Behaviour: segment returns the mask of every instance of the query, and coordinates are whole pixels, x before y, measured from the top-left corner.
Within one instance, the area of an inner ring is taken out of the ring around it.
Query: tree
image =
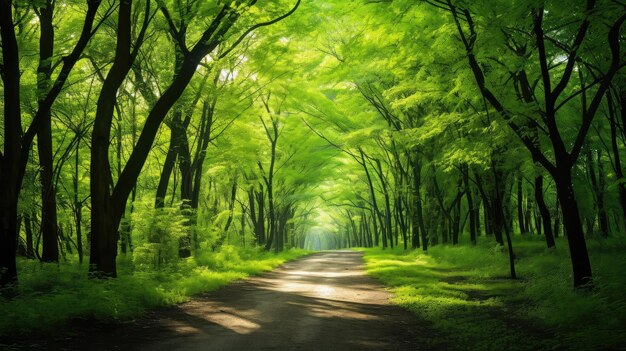
[[[160,125],[169,111],[180,97],[189,83],[202,59],[227,39],[227,34],[242,15],[239,6],[252,7],[257,1],[250,1],[225,4],[218,9],[209,25],[202,33],[197,43],[191,49],[186,46],[186,33],[176,26],[168,14],[168,10],[160,3],[161,10],[165,17],[172,32],[176,33],[176,44],[184,55],[180,68],[167,88],[151,109],[135,146],[114,187],[110,191],[111,171],[108,159],[109,137],[113,112],[114,98],[119,87],[130,70],[143,40],[143,36],[153,15],[150,11],[150,1],[147,1],[143,26],[131,52],[131,31],[130,4],[120,3],[119,12],[117,45],[114,63],[105,80],[98,103],[98,109],[92,135],[91,174],[92,213],[91,222],[92,234],[90,263],[92,272],[105,276],[116,276],[117,230],[126,205],[127,198],[145,162]],[[299,5],[299,0],[293,8],[277,18],[251,26],[238,37],[225,52],[229,52],[236,46],[252,31],[257,28],[270,25],[291,15]]]
[[[523,106],[511,104],[495,94],[489,85],[488,76],[482,67],[479,54],[476,47],[479,31],[471,8],[464,4],[457,4],[450,1],[435,1],[438,7],[443,7],[451,14],[467,55],[467,61],[476,81],[479,90],[487,102],[500,114],[530,152],[533,158],[549,172],[555,182],[567,235],[573,271],[575,287],[591,286],[592,282],[592,273],[578,208],[572,183],[572,169],[578,158],[592,122],[615,75],[623,64],[620,54],[620,27],[626,19],[626,14],[618,18],[611,16],[612,23],[606,33],[609,58],[599,78],[589,86],[582,86],[573,91],[567,91],[574,96],[583,95],[582,112],[582,122],[577,129],[571,148],[567,148],[563,133],[558,124],[557,117],[558,111],[572,98],[559,99],[568,87],[578,59],[580,49],[590,37],[591,15],[598,5],[596,1],[590,0],[582,10],[578,27],[568,37],[574,39],[565,43],[556,42],[549,52],[545,41],[552,39],[546,36],[544,18],[546,9],[542,6],[529,5],[525,7],[526,13],[532,15],[532,33],[526,33],[527,38],[526,45],[533,44],[537,51],[537,59],[539,63],[539,83],[534,95],[543,94],[543,99],[537,98],[536,112],[541,118],[533,119],[521,123],[516,116]],[[548,139],[551,149],[544,148],[528,131],[537,129],[543,131]],[[564,67],[556,72],[550,61],[557,55],[565,55]],[[517,47],[513,37],[509,42],[503,44],[515,53],[515,50],[525,50],[526,46]],[[595,86],[595,92],[588,98],[588,90]],[[516,28],[504,28],[509,32],[516,31]]]
[[[0,202],[0,244],[2,248],[0,255],[0,270],[5,271],[0,278],[0,287],[17,281],[17,274],[15,260],[15,251],[17,243],[18,228],[17,223],[17,208],[20,191],[33,140],[42,125],[41,129],[46,131],[50,116],[50,109],[62,90],[69,76],[95,31],[102,22],[94,25],[98,8],[102,5],[100,1],[87,1],[87,7],[80,36],[70,53],[64,59],[59,72],[54,82],[46,92],[45,97],[39,99],[38,110],[26,131],[22,132],[22,113],[20,103],[20,71],[19,52],[14,25],[14,6],[13,1],[5,0],[0,5],[2,12],[0,16],[0,31],[2,42],[3,59],[1,72],[4,91],[4,152],[1,156],[0,167],[0,186],[5,195]],[[46,190],[46,199],[50,200],[53,192],[47,183]],[[44,48],[43,58],[49,55],[49,48]],[[41,69],[48,72],[47,65],[43,65]],[[49,235],[57,235],[53,231]],[[52,223],[52,218],[46,223]]]

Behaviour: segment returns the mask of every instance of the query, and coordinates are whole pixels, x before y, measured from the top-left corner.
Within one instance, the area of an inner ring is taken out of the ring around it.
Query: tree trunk
[[[421,194],[421,165],[418,160],[414,160],[412,165],[413,177],[413,203],[415,208],[417,224],[419,226],[419,230],[421,234],[422,250],[427,252],[428,246],[428,239],[423,216],[423,210]]]
[[[460,230],[461,212],[461,205],[460,196],[458,196],[459,200],[457,201],[453,211],[452,232],[452,241],[453,245],[457,245],[458,243]]]
[[[264,245],[267,240],[265,223],[266,225],[265,199],[265,192],[262,186],[261,189],[256,195],[258,214],[257,226],[254,228],[257,234],[258,242],[259,244]]]
[[[554,178],[562,214],[563,222],[567,236],[568,243],[573,272],[574,287],[592,287],[592,272],[585,239],[582,229],[582,225],[572,183],[571,170],[556,169]]]
[[[390,199],[388,191],[388,187],[386,179],[384,177],[380,160],[376,159],[375,161],[378,171],[377,173],[381,182],[383,190],[383,194],[385,201],[385,229],[383,232],[383,249],[386,245],[386,239],[388,239],[390,248],[393,248],[394,246],[392,231],[392,223],[391,218],[392,216],[390,206]]]
[[[522,179],[521,175],[520,175],[517,180],[517,209],[518,221],[520,232],[521,236],[527,233],[524,220],[523,203],[523,194]]]
[[[466,198],[468,207],[469,214],[469,218],[470,238],[472,245],[476,245],[476,220],[477,216],[476,216],[473,198],[470,186],[469,177],[469,168],[467,164],[462,165],[462,174],[465,187]]]
[[[601,232],[604,237],[608,237],[610,229],[609,228],[609,224],[604,198],[604,193],[606,185],[606,179],[604,169],[604,165],[602,162],[601,152],[598,148],[597,153],[598,179],[597,200],[598,218]]]
[[[535,179],[534,189],[535,193],[535,199],[539,208],[541,216],[547,247],[551,248],[555,247],[555,241],[553,233],[551,226],[551,218],[550,213],[545,202],[543,194],[543,176],[536,176]]]
[[[46,262],[58,262],[59,255],[56,201],[56,194],[53,179],[53,161],[51,121],[51,112],[44,100],[49,89],[54,41],[54,30],[52,20],[54,10],[52,3],[48,0],[43,7],[39,8],[40,35],[39,46],[39,64],[37,70],[37,77],[39,113],[42,118],[37,131],[37,141],[40,169],[42,212],[42,254],[41,261]]]
[[[506,219],[503,206],[502,195],[500,191],[499,176],[496,171],[496,165],[494,159],[491,159],[492,173],[494,177],[495,197],[495,201],[498,205],[494,207],[496,215],[505,223],[502,227],[505,232],[507,242],[509,262],[510,271],[510,275],[512,279],[517,279],[515,267],[515,256],[512,244],[511,233],[510,235],[509,227],[506,222]]]
[[[35,255],[33,245],[33,236],[32,225],[30,215],[29,213],[25,213],[23,216],[24,225],[25,229],[26,241],[26,257],[30,259],[36,258],[35,257]]]
[[[276,159],[276,149],[279,136],[278,123],[275,119],[271,118],[272,130],[270,131],[261,117],[261,121],[265,129],[268,138],[270,142],[270,165],[267,177],[264,177],[267,189],[268,201],[268,207],[269,211],[268,215],[269,229],[269,236],[265,248],[268,252],[274,244],[274,251],[278,252],[279,248],[277,234],[277,229],[276,222],[277,218],[276,213],[276,206],[274,200],[274,170]],[[259,168],[263,170],[260,160],[259,162]],[[270,114],[269,107],[266,104],[266,108]],[[273,241],[277,241],[277,243],[273,243]]]
[[[495,184],[501,183],[497,180],[499,176],[494,170],[494,179],[496,179],[494,185],[494,192],[492,202],[492,211],[489,218],[493,220],[493,233],[496,240],[500,245],[504,245],[503,235],[502,235],[506,225],[504,215],[504,205],[502,202],[502,197],[497,195],[502,193]]]
[[[77,135],[75,150],[75,156],[74,173],[72,178],[73,188],[73,206],[74,218],[76,229],[76,241],[77,251],[79,258],[79,263],[83,263],[83,254],[82,231],[82,209],[83,203],[79,199],[79,181],[78,176],[79,178],[80,142],[81,138]]]
[[[180,182],[180,196],[182,203],[182,210],[188,219],[185,222],[185,234],[179,240],[179,258],[186,258],[191,256],[192,239],[190,231],[193,230],[195,223],[195,209],[191,208],[193,185],[193,175],[191,167],[191,158],[185,123],[182,120],[182,111],[176,109],[173,114],[174,116],[170,124],[171,133],[174,135],[175,148],[177,156],[181,179]],[[221,239],[217,242],[221,246]]]
[[[169,145],[167,153],[161,172],[156,192],[155,204],[155,208],[163,208],[165,204],[165,196],[166,198],[170,178],[176,162],[177,154],[174,146],[176,136],[174,131],[170,129],[170,138]]]
[[[478,202],[475,206],[475,219],[476,231],[475,229],[476,237],[477,237],[481,235],[480,215],[480,207],[481,203],[480,198],[477,198],[476,201]]]
[[[560,208],[558,196],[557,195],[555,207],[555,212],[554,231],[554,237],[557,238],[559,237],[560,227],[560,223],[559,208]]]
[[[40,128],[37,134],[38,138],[38,149],[40,165],[41,194],[42,202],[42,256],[41,258],[43,262],[58,262],[59,256],[56,199],[56,192],[54,188],[53,175],[52,140],[50,117],[49,115],[41,121]]]
[[[0,161],[0,213],[0,273],[0,288],[17,282],[16,252],[17,246],[17,221],[19,192],[23,175],[21,168],[22,161],[20,90],[20,73],[18,47],[15,33],[12,12],[14,7],[11,0],[0,1],[0,34],[2,50],[4,109],[4,138],[3,142],[4,152]]]
[[[626,227],[626,179],[624,176],[621,160],[620,149],[618,145],[617,134],[617,120],[612,95],[609,90],[607,95],[608,101],[610,124],[611,146],[614,162],[614,168],[619,199],[622,211],[622,221]],[[621,112],[623,120],[626,120],[626,91],[622,100]],[[626,128],[626,125],[621,127]]]
[[[265,231],[264,224],[265,220],[264,213],[264,207],[263,190],[258,192],[251,188],[248,193],[249,199],[249,203],[250,215],[253,227],[253,233],[256,239],[257,245],[265,245]],[[256,205],[258,200],[258,206]]]
[[[372,205],[372,211],[373,223],[375,239],[375,245],[378,246],[379,241],[379,237],[378,224],[376,219],[378,218],[381,226],[383,225],[382,216],[378,208],[378,207],[375,195],[375,191],[367,165],[365,159],[364,152],[359,148],[361,159],[361,164],[364,169],[368,183],[368,187],[370,194]],[[386,238],[383,230],[383,248],[386,248],[387,244],[386,242]]]
[[[91,164],[90,171],[91,181],[90,185],[92,209],[91,218],[91,234],[90,271],[97,276],[108,276],[113,277],[117,276],[116,265],[118,230],[121,215],[115,215],[120,210],[115,208],[111,198],[111,167],[109,161],[109,149],[111,128],[116,97],[119,88],[123,82],[131,67],[131,3],[120,0],[117,33],[117,44],[114,62],[103,84],[97,104],[96,115],[92,133]]]

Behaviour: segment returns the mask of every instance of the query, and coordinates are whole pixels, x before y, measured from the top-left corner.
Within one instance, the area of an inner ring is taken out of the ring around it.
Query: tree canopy
[[[576,287],[592,289],[594,282],[586,241],[622,235],[626,230],[626,184],[622,159],[626,156],[626,103],[624,29],[624,2],[609,0],[565,1],[367,0],[281,1],[119,0],[52,0],[22,1],[0,0],[2,148],[0,163],[0,286],[11,286],[19,281],[19,263],[28,259],[49,262],[87,259],[91,277],[117,277],[120,259],[156,268],[231,246],[249,246],[277,252],[293,248],[317,250],[359,247],[428,249],[435,245],[472,245],[485,240],[507,249],[511,277],[516,278],[515,243],[524,237],[541,236],[547,248],[554,249],[558,238],[565,236],[572,267],[571,283]]]

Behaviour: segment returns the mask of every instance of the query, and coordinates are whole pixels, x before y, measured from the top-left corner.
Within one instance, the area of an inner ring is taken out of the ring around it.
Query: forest
[[[383,291],[382,284],[391,295],[380,299],[380,307],[392,312],[372,312],[362,330],[376,329],[376,317],[403,325],[384,327],[364,342],[337,346],[338,350],[626,350],[626,4],[622,0],[0,0],[0,349],[31,349],[33,345],[48,345],[49,349],[113,349],[109,335],[125,324],[143,333],[145,314],[204,303],[205,310],[218,310],[210,294],[234,291],[249,278],[255,289],[286,292],[262,280],[275,274],[302,274],[332,309],[306,305],[314,299],[305,290],[277,295],[318,323],[332,323],[319,310],[357,313],[374,302],[345,307],[342,297],[330,298],[347,283],[351,289]],[[265,329],[275,329],[243,313],[237,317],[261,327],[242,334],[233,326],[233,340],[254,340],[261,350]],[[196,326],[215,350],[240,349],[233,341],[214,342],[207,326]],[[318,349],[297,338],[270,349]],[[129,331],[118,342],[145,348],[144,340]],[[319,343],[327,333],[305,337]],[[365,271],[362,280],[344,272]],[[337,332],[348,327],[333,317]],[[308,280],[312,274],[332,280]],[[145,335],[160,335],[152,326]],[[197,349],[177,343],[176,349]]]

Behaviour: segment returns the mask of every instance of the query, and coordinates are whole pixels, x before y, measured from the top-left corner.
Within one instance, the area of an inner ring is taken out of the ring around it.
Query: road
[[[350,251],[332,251],[319,253],[287,263],[272,272],[233,283],[221,289],[198,297],[187,303],[150,312],[146,317],[127,325],[80,335],[50,347],[54,349],[127,350],[171,351],[176,350],[194,351],[199,350],[325,350],[419,350],[442,349],[440,345],[435,348],[433,341],[439,339],[429,329],[428,324],[410,313],[390,303],[391,294],[377,281],[364,273],[362,253]]]

